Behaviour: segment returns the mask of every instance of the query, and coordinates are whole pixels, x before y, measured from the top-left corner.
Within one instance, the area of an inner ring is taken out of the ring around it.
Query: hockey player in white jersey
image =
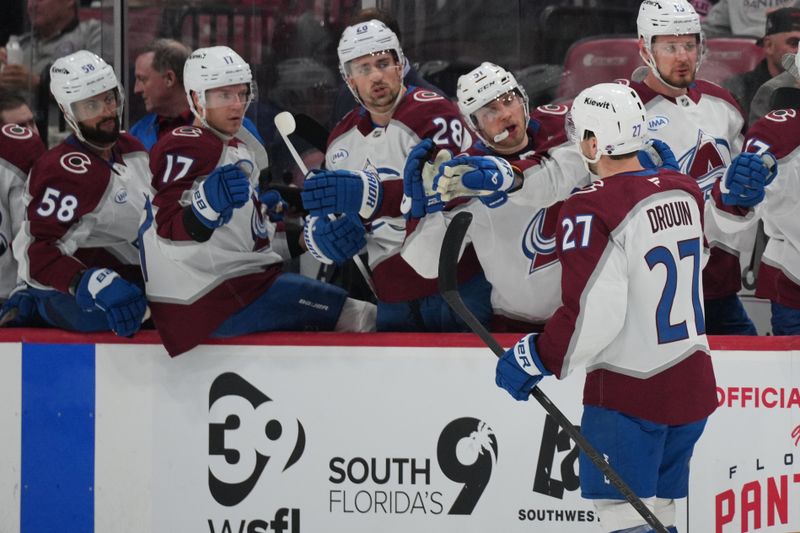
[[[141,228],[142,266],[154,321],[170,356],[181,354],[210,337],[230,337],[258,331],[291,330],[325,330],[374,331],[375,305],[350,299],[342,289],[295,274],[282,273],[282,261],[301,252],[301,231],[287,232],[274,210],[280,199],[269,193],[258,194],[259,167],[251,148],[238,136],[247,107],[255,94],[250,66],[231,48],[219,46],[194,50],[184,65],[184,85],[195,120],[193,125],[176,128],[159,140],[151,151],[152,186],[156,193],[146,210]]]
[[[364,239],[378,302],[377,328],[381,331],[455,331],[468,329],[439,295],[436,280],[422,278],[399,254],[407,232],[411,230],[402,213],[410,208],[410,200],[403,197],[403,171],[407,156],[422,139],[430,138],[437,147],[459,152],[471,145],[471,137],[455,106],[441,95],[418,88],[404,86],[402,75],[405,59],[396,35],[380,21],[370,20],[344,29],[338,48],[341,73],[359,104],[339,122],[330,135],[325,160],[326,170],[312,172],[306,181],[302,197],[305,208],[311,213],[306,225],[307,244],[314,255],[323,262],[339,264],[360,251],[349,244]],[[465,302],[482,322],[487,323],[491,315],[490,288],[471,246],[460,262],[458,277]]]
[[[590,176],[574,144],[568,143],[564,131],[565,105],[540,106],[529,114],[527,95],[511,73],[500,66],[486,62],[459,78],[457,91],[459,110],[479,139],[470,149],[449,161],[439,152],[435,166],[426,161],[433,144],[426,140],[413,150],[406,165],[404,184],[412,201],[412,216],[423,217],[405,243],[403,257],[423,275],[435,278],[438,265],[438,252],[449,217],[461,210],[469,210],[474,216],[467,235],[475,248],[486,276],[492,285],[493,331],[529,331],[541,326],[561,303],[559,282],[562,272],[555,253],[555,231],[560,202],[576,188],[590,183]],[[674,159],[668,148],[661,143],[647,148],[656,154],[645,159],[649,165],[661,164]],[[442,210],[444,199],[478,196],[448,211]],[[496,181],[493,176],[508,178]]]
[[[571,109],[569,136],[578,146],[587,163],[601,179],[575,193],[564,202],[556,235],[557,254],[562,264],[562,304],[540,334],[528,334],[498,360],[495,382],[518,400],[526,400],[534,386],[545,376],[565,377],[577,367],[587,367],[581,432],[670,531],[675,533],[675,499],[687,496],[690,457],[707,419],[716,407],[715,381],[704,325],[700,271],[704,262],[703,197],[691,179],[671,169],[642,169],[635,152],[642,146],[646,125],[644,106],[635,92],[626,86],[612,83],[595,85],[578,94]],[[646,533],[652,531],[588,458],[581,454],[579,469],[582,497],[593,500],[605,532]]]
[[[56,60],[50,68],[50,90],[74,133],[64,141],[46,152],[32,167],[25,194],[25,220],[13,244],[21,278],[31,286],[29,292],[34,295],[38,313],[46,323],[64,329],[83,332],[112,331],[121,336],[129,336],[139,330],[146,308],[137,250],[134,245],[149,177],[147,154],[137,139],[119,131],[124,95],[111,67],[93,53],[82,50]]]
[[[640,54],[649,68],[643,82],[630,81],[630,86],[635,89],[644,103],[648,114],[647,128],[650,137],[665,141],[674,152],[682,172],[694,178],[707,198],[705,233],[711,249],[711,257],[703,273],[705,292],[705,306],[708,334],[740,334],[755,335],[756,331],[737,295],[741,287],[741,270],[739,255],[753,250],[754,232],[741,232],[733,234],[723,231],[711,210],[711,195],[731,161],[741,151],[745,120],[732,95],[717,85],[694,78],[706,52],[706,44],[697,14],[687,0],[643,0],[636,23],[640,39]]]
[[[18,284],[18,264],[14,258],[11,246],[14,236],[18,234],[24,217],[23,196],[30,169],[46,150],[42,141],[33,130],[10,122],[0,127],[0,298],[3,302],[3,307],[0,313],[0,322],[15,326],[22,326],[27,324],[35,313],[35,301],[24,284]]]
[[[474,214],[467,238],[472,242],[486,276],[492,286],[493,331],[529,331],[542,326],[559,305],[561,268],[555,253],[555,231],[560,202],[577,186],[589,183],[589,176],[574,145],[568,144],[564,131],[565,106],[542,106],[529,114],[528,96],[510,71],[492,63],[485,63],[459,78],[457,88],[459,110],[479,140],[465,152],[470,156],[453,159],[454,168],[472,173],[467,179],[488,179],[492,174],[510,177],[526,175],[528,188],[536,195],[528,195],[524,203],[514,202],[514,187],[476,198],[447,211],[443,211],[443,203],[430,195],[437,168],[427,161],[435,143],[426,139],[412,151],[405,168],[406,195],[412,198],[412,216],[422,219],[404,244],[403,257],[425,277],[436,277],[438,263],[438,252],[448,220],[458,211],[467,210]],[[445,160],[439,152],[438,163]]]
[[[800,245],[800,225],[798,225],[797,206],[800,199],[800,160],[797,149],[800,144],[800,112],[794,108],[773,110],[750,127],[746,136],[744,152],[737,156],[726,175],[724,185],[715,196],[715,213],[721,221],[737,227],[751,227],[759,220],[763,221],[764,233],[768,239],[757,271],[756,296],[771,300],[771,328],[774,335],[800,335]],[[797,54],[794,60],[800,65]]]

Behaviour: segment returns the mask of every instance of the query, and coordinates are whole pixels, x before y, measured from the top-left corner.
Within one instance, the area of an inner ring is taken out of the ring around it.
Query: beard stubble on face
[[[112,144],[118,140],[120,135],[120,122],[119,117],[113,117],[99,122],[96,127],[91,127],[84,124],[79,125],[82,134],[87,141],[94,144],[105,145]],[[109,129],[104,129],[109,123],[113,123],[113,128]]]

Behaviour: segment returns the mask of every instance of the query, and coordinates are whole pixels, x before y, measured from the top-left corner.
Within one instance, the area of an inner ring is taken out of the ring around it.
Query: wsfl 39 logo
[[[305,448],[305,431],[300,421],[289,416],[268,396],[236,373],[219,374],[209,388],[209,449],[208,488],[213,499],[222,506],[232,508],[243,502],[251,493],[263,477],[279,475],[297,463]],[[243,519],[208,519],[208,533],[300,533],[300,510],[295,508],[278,507],[271,518]]]

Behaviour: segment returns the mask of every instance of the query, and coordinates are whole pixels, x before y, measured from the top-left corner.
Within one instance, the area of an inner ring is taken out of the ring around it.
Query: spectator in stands
[[[765,35],[758,43],[764,48],[765,57],[753,70],[738,74],[725,81],[722,85],[734,95],[744,112],[745,116],[749,115],[751,102],[759,87],[767,81],[785,70],[781,62],[783,56],[788,53],[796,54],[800,37],[800,8],[786,7],[769,13],[767,17]]]
[[[785,54],[782,59],[782,64],[785,69],[785,71],[770,79],[760,86],[753,97],[750,105],[749,120],[749,124],[755,124],[760,118],[764,117],[767,113],[775,108],[773,101],[774,97],[779,90],[798,87],[797,74],[797,68],[795,64],[795,54]]]
[[[743,36],[762,37],[768,12],[784,7],[793,7],[798,6],[798,0],[763,0],[756,2],[750,2],[739,0],[719,0],[710,10],[701,25],[707,37],[736,36]]]
[[[184,64],[192,51],[181,43],[171,39],[157,39],[135,59],[135,82],[134,93],[142,96],[148,113],[130,128],[130,134],[139,139],[148,151],[165,134],[178,127],[191,125],[195,119],[187,100],[183,80]],[[263,147],[264,140],[250,119],[245,118],[243,126]]]
[[[389,11],[378,8],[366,8],[357,13],[351,23],[353,25],[374,19],[382,22],[395,34],[402,45],[402,37],[397,20]],[[356,101],[346,85],[341,85],[334,106],[331,124],[336,124],[351,110],[356,106]],[[403,84],[407,87],[413,86],[432,91],[444,95],[444,92],[421,77],[408,58],[406,58],[403,74]]]
[[[29,128],[38,135],[39,131],[36,124],[34,115],[23,96],[19,92],[13,91],[0,90],[0,125],[11,124],[15,124]]]
[[[21,36],[20,43],[23,53],[23,62],[20,66],[6,64],[7,56],[5,47],[0,48],[0,64],[2,68],[0,75],[0,87],[22,90],[34,90],[39,87],[42,78],[46,77],[50,65],[56,59],[83,49],[99,54],[101,47],[101,25],[99,20],[80,21],[78,15],[78,5],[76,0],[28,0],[27,5],[28,17],[31,23],[32,31]]]
[[[192,124],[194,117],[187,102],[183,85],[183,70],[184,64],[191,50],[180,42],[170,39],[156,39],[135,59],[135,77],[134,94],[142,96],[147,114],[132,126],[129,132],[143,143],[148,151],[162,135],[177,127]]]

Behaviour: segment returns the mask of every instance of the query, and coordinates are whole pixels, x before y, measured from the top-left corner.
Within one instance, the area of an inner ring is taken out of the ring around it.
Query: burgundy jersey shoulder
[[[46,150],[44,144],[38,135],[28,128],[14,124],[5,124],[0,129],[0,158],[6,161],[24,173],[27,174],[35,163]]]
[[[650,195],[669,190],[681,190],[692,196],[702,216],[704,201],[703,194],[695,180],[682,173],[666,169],[651,173],[615,176],[610,179],[597,180],[577,191],[564,202],[561,212],[561,217],[569,216],[590,215],[601,218],[609,232],[618,226],[628,215],[635,205]]]
[[[618,79],[616,82],[630,87],[637,93],[644,104],[646,105],[658,96],[662,96],[644,83],[626,79]]]
[[[450,127],[450,122],[455,119],[464,127],[459,110],[455,104],[439,94],[426,89],[414,88],[406,93],[397,108],[392,119],[403,123],[421,138],[431,137],[439,128],[446,133]]]
[[[565,123],[565,119],[570,109],[570,103],[565,102],[560,104],[550,104],[539,106],[532,111],[530,115],[531,122],[534,126],[535,134],[533,140],[533,146],[538,151],[545,151],[557,146],[561,145],[567,142]]]
[[[746,134],[745,151],[757,152],[764,148],[770,151],[776,158],[781,159],[795,150],[800,144],[800,116],[796,109],[782,109],[772,111],[753,124]]]
[[[365,113],[364,108],[359,105],[350,111],[335,125],[328,138],[327,146],[331,146],[336,139],[359,125],[359,123],[363,121]]]
[[[74,196],[79,204],[78,215],[92,211],[102,198],[110,180],[111,168],[107,162],[89,151],[81,145],[70,142],[71,136],[68,140],[45,152],[32,168],[28,185],[28,191],[32,199],[28,209],[30,214],[32,209],[38,205],[38,198],[65,198],[69,195]]]
[[[737,109],[741,115],[743,114],[742,110],[738,103],[731,93],[726,89],[712,82],[704,80],[695,80],[695,87],[701,94],[705,94],[725,100]]]
[[[224,146],[223,141],[213,133],[205,129],[193,126],[183,126],[174,129],[157,141],[150,151],[150,166],[153,177],[154,186],[162,181],[167,170],[174,174],[171,178],[176,178],[178,174],[185,175],[189,172],[193,176],[206,174],[215,168],[221,156]],[[181,164],[182,168],[167,168],[171,165]],[[185,172],[182,165],[186,165]],[[179,162],[178,158],[183,158]]]
[[[121,132],[120,136],[115,146],[122,154],[125,154],[139,152],[147,152],[147,151],[143,144],[135,137],[126,132]]]

